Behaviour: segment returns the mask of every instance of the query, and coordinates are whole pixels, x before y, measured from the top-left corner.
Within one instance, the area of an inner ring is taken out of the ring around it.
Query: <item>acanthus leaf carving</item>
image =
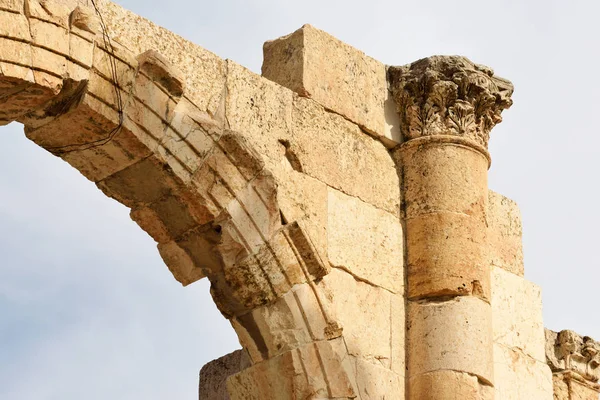
[[[396,102],[401,122],[400,128],[405,140],[431,135],[456,135],[472,139],[479,144],[487,147],[490,131],[498,123],[502,121],[501,112],[512,105],[511,96],[514,88],[508,80],[495,76],[490,68],[476,64],[464,57],[456,56],[433,56],[415,62],[409,65],[389,68],[390,90]]]
[[[570,372],[578,375],[585,380],[595,384],[600,381],[600,343],[587,336],[581,336],[574,332],[569,330],[564,330],[556,333],[547,330],[547,359],[551,369],[555,372]]]

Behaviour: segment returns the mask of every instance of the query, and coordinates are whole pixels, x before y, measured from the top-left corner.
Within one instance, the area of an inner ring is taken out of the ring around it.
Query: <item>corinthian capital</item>
[[[389,68],[390,89],[397,105],[400,116],[400,128],[405,141],[428,135],[458,135],[472,140],[481,145],[487,147],[490,130],[502,120],[501,112],[512,105],[513,86],[508,80],[495,76],[492,69],[474,63],[462,56],[432,56],[404,66]]]

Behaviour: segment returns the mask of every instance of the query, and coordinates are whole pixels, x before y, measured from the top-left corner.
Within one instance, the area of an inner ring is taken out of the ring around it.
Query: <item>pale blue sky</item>
[[[492,131],[490,188],[517,200],[523,213],[526,277],[543,287],[545,325],[556,330],[569,328],[600,339],[600,321],[595,317],[600,277],[598,256],[600,141],[597,118],[600,107],[600,81],[597,76],[600,4],[596,1],[412,1],[326,1],[224,0],[209,2],[174,0],[125,0],[117,2],[216,53],[260,72],[263,42],[294,31],[306,22],[320,27],[387,64],[404,64],[431,54],[461,54],[491,67],[515,84],[514,107],[504,113],[504,122]],[[14,400],[137,399],[197,399],[197,372],[204,363],[238,347],[234,333],[212,304],[206,280],[182,289],[162,263],[152,240],[129,220],[127,209],[106,197],[70,166],[27,141],[18,125],[0,129],[5,149],[0,163],[0,399]]]

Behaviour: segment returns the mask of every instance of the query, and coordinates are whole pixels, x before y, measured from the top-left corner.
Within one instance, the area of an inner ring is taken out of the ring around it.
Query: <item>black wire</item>
[[[75,151],[80,151],[89,149],[107,144],[114,139],[121,129],[124,123],[123,102],[119,88],[117,64],[114,47],[108,33],[108,31],[102,15],[97,6],[95,0],[90,0],[99,18],[102,31],[103,40],[105,48],[109,51],[109,59],[113,84],[117,101],[117,106],[119,118],[119,124],[109,133],[107,137],[83,144],[76,144],[52,147],[46,148],[51,152],[55,152],[60,154],[69,153]],[[72,147],[77,147],[71,150],[61,150]]]

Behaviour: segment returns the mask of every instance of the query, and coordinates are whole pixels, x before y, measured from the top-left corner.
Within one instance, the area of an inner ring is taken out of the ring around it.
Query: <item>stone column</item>
[[[486,213],[488,196],[487,175],[490,159],[487,148],[490,129],[501,120],[501,111],[511,106],[512,83],[494,76],[492,69],[475,64],[463,57],[434,56],[405,66],[389,68],[390,89],[398,108],[403,143],[394,153],[402,180],[403,205],[402,209],[406,232],[407,288],[407,366],[408,400],[493,399],[493,344],[490,299],[490,270],[485,252]]]

